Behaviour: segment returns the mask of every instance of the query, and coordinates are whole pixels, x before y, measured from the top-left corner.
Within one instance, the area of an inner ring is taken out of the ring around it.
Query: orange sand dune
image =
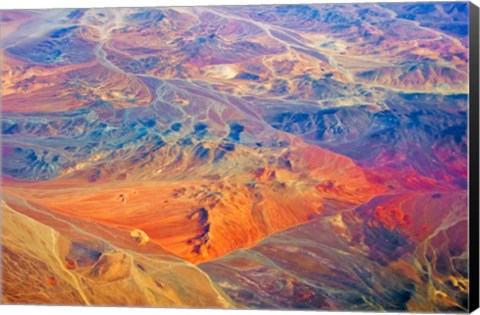
[[[7,204],[2,201],[3,245],[2,258],[4,267],[2,281],[3,290],[2,303],[24,303],[84,305],[143,305],[205,307],[231,307],[235,305],[221,290],[214,286],[206,275],[196,267],[187,263],[153,244],[138,246],[128,234],[114,228],[49,212],[44,208],[17,198],[6,197]],[[35,287],[35,295],[29,294],[31,286]]]
[[[99,181],[93,186],[72,177],[39,183],[10,186],[6,182],[5,193],[28,200],[59,214],[100,223],[136,235],[140,243],[151,242],[158,244],[186,260],[196,263],[212,259],[239,248],[248,247],[272,233],[325,214],[333,208],[344,210],[364,202],[384,190],[381,185],[368,181],[364,171],[347,158],[316,147],[298,145],[298,150],[291,154],[290,159],[295,167],[306,172],[261,167],[248,171],[206,179],[196,178],[179,180]],[[141,241],[141,235],[147,240]]]

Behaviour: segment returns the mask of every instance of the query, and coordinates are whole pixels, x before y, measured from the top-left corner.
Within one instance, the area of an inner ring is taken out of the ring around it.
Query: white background
[[[242,1],[238,0],[166,0],[159,1],[149,0],[71,0],[67,1],[63,0],[0,0],[0,9],[64,8],[114,7],[164,6],[220,5],[268,4],[324,3],[345,3],[351,1],[343,0],[330,1],[324,0],[246,0]],[[0,305],[0,314],[10,315],[17,314],[53,315],[57,314],[68,315],[86,314],[93,315],[99,314],[104,315],[112,314],[119,315],[145,315],[152,314],[173,315],[283,315],[302,314],[297,311],[272,311],[233,310],[189,309],[170,309],[148,308],[87,307],[27,306],[22,306]],[[354,0],[352,2],[400,2],[386,0],[382,1]],[[342,315],[351,315],[356,313],[346,312],[333,312],[329,314]],[[480,0],[473,0],[472,2],[480,7]],[[473,314],[480,315],[480,311],[477,311]],[[366,312],[360,314],[376,314]],[[417,2],[419,0],[408,0]],[[302,313],[307,314],[303,310]]]

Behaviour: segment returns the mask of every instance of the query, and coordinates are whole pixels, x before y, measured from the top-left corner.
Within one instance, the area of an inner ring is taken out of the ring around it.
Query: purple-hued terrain
[[[2,303],[277,309],[467,312],[469,299],[468,278],[467,140],[469,45],[468,2],[430,2],[426,3],[347,4],[28,10],[1,11],[2,137]]]

